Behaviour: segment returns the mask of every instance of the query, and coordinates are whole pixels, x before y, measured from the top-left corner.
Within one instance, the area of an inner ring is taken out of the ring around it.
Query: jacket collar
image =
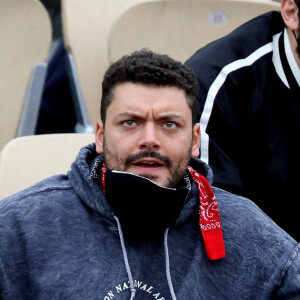
[[[274,66],[278,75],[284,84],[290,89],[300,88],[300,69],[297,64],[296,60],[292,52],[286,27],[283,32],[276,34],[273,38],[273,56],[272,58]]]

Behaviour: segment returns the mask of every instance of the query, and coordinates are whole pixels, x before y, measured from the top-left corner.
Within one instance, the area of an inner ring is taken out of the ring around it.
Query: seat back
[[[207,44],[227,34],[240,25],[248,20],[273,9],[278,9],[278,4],[264,1],[230,1],[226,0],[188,1],[150,1],[138,4],[124,12],[115,23],[110,32],[108,41],[109,57],[110,62],[115,61],[125,53],[130,53],[138,49],[146,47],[156,52],[164,54],[168,54],[172,57],[184,62],[196,51]]]
[[[39,135],[20,137],[12,140],[4,146],[0,154],[0,199],[23,189],[43,179],[56,174],[64,174],[69,170],[72,163],[75,159],[81,147],[94,142],[94,134],[50,134],[48,135]]]
[[[157,52],[169,54],[174,58],[184,62],[198,49],[210,42],[228,33],[244,22],[258,15],[271,10],[279,10],[280,4],[270,0],[180,0],[74,0],[62,0],[63,29],[66,48],[69,54],[73,57],[83,100],[86,104],[88,113],[94,126],[99,118],[99,112],[101,92],[101,84],[104,73],[110,64],[125,54],[129,54],[136,50],[147,47]]]
[[[51,41],[51,23],[47,12],[43,5],[37,0],[0,0],[0,105],[0,148],[10,140],[17,136],[19,131],[19,135],[24,135],[24,127],[31,128],[35,126],[32,122],[36,121],[39,103],[34,102],[37,98],[39,101],[42,89],[40,85],[45,75],[45,65],[35,65],[44,62],[47,57]],[[22,110],[26,110],[30,115],[25,113],[22,118]],[[20,122],[23,124],[18,130]]]

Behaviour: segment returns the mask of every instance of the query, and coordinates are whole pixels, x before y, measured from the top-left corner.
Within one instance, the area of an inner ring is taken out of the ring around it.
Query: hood
[[[97,176],[91,176],[98,162],[103,159],[103,155],[98,154],[95,149],[95,145],[94,143],[82,148],[71,167],[71,169],[68,173],[70,183],[75,192],[82,200],[85,204],[96,212],[101,214],[110,224],[115,224],[114,216],[114,212],[110,205],[107,202],[99,184],[101,178],[97,179]],[[198,191],[196,186],[193,184],[184,206],[184,207],[174,225],[184,222],[191,214],[194,210],[196,205],[199,205],[198,200]],[[205,177],[211,185],[213,179],[212,172],[209,166],[200,160],[192,158],[189,165]]]
[[[68,173],[69,180],[72,187],[79,198],[89,207],[96,212],[101,214],[105,219],[109,220],[114,224],[114,213],[110,205],[106,202],[105,197],[99,185],[92,179],[91,174],[97,160],[97,158],[101,157],[96,151],[95,143],[93,143],[82,148],[71,166],[71,169]]]

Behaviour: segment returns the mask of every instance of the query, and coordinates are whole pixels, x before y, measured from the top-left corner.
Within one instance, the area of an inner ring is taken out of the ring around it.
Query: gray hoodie
[[[94,145],[89,145],[81,150],[68,175],[58,175],[45,180],[21,192],[0,201],[0,295],[2,300],[31,299],[116,299],[161,299],[195,300],[202,299],[300,299],[300,266],[299,245],[286,233],[281,229],[254,204],[250,201],[217,188],[213,188],[219,207],[227,257],[213,261],[207,258],[199,225],[199,203],[197,187],[192,186],[180,215],[173,224],[162,233],[139,242],[128,240],[123,232],[122,227],[104,196],[99,186],[91,174],[98,157]],[[211,170],[199,160],[195,159],[192,166],[212,181]]]

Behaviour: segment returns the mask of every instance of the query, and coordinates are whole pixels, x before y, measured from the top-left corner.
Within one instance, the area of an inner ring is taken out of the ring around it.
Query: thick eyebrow
[[[120,119],[124,118],[133,119],[141,119],[143,118],[139,115],[135,113],[128,112],[124,112],[119,114],[118,113],[117,118]]]
[[[162,115],[157,119],[162,120],[176,120],[183,121],[184,123],[185,119],[183,117],[177,114],[164,114]]]

